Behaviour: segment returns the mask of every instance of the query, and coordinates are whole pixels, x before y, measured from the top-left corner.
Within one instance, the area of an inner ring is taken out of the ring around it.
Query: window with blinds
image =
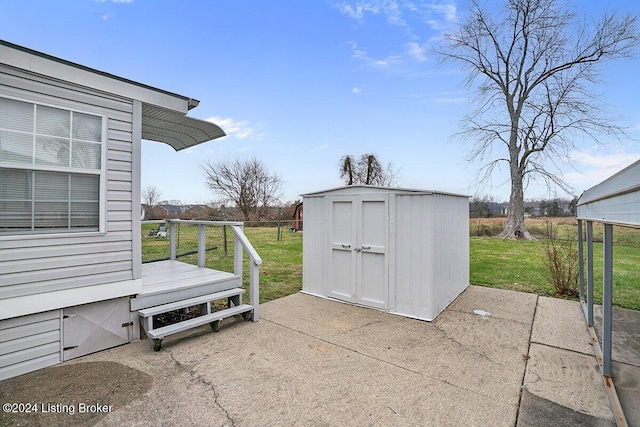
[[[103,171],[103,154],[105,134],[105,120],[99,116],[0,97],[0,234],[33,233],[64,231],[98,231],[100,226],[101,175]]]

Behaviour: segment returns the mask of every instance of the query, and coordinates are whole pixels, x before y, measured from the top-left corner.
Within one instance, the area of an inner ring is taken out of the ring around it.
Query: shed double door
[[[334,298],[375,308],[387,309],[388,281],[387,256],[388,228],[388,196],[362,196],[330,197],[329,209],[330,245],[328,296]]]

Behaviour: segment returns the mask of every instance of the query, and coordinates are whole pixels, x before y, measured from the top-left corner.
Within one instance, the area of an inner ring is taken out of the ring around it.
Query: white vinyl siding
[[[0,234],[10,234],[22,232],[100,231],[102,209],[100,203],[102,192],[101,177],[104,173],[105,119],[100,116],[13,99],[0,97],[0,189]]]
[[[62,361],[61,340],[61,314],[60,310],[46,312],[0,321],[0,381],[58,363]]]
[[[104,299],[122,296],[124,282],[131,281],[131,294],[135,293],[134,260],[134,242],[133,190],[141,184],[134,173],[140,165],[133,165],[134,144],[140,144],[133,139],[133,100],[6,67],[0,64],[0,97],[30,104],[33,112],[34,105],[50,107],[68,112],[70,131],[65,133],[71,147],[68,167],[35,164],[35,143],[30,152],[31,164],[1,164],[6,170],[21,171],[23,182],[33,190],[34,172],[36,184],[41,174],[56,174],[67,177],[66,185],[68,198],[60,190],[55,198],[38,188],[38,202],[65,205],[67,210],[59,210],[72,217],[79,228],[40,231],[0,232],[0,318],[2,318],[2,304],[11,304],[13,299],[39,295],[51,301],[50,307],[65,307],[68,301],[56,298],[53,302],[46,294],[53,295],[66,290],[95,287],[101,289],[108,283],[119,283],[111,294],[105,291],[99,295]],[[85,147],[98,143],[94,117],[100,121],[102,140],[99,158]],[[100,206],[100,232],[95,232],[95,204]],[[85,183],[83,179],[100,179],[100,192]],[[94,126],[72,126],[88,118],[94,120]],[[49,183],[63,187],[62,178]],[[39,127],[43,132],[47,129],[46,121]],[[0,192],[6,183],[0,178]],[[30,118],[31,128],[35,128],[34,118]],[[74,157],[74,145],[80,148]],[[51,137],[62,138],[62,133]],[[100,169],[95,168],[100,160]],[[20,129],[27,129],[24,123]]]

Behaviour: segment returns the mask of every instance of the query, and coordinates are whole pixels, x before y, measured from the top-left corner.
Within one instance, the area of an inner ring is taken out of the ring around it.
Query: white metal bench
[[[215,332],[219,331],[222,319],[236,315],[241,314],[245,320],[252,320],[254,307],[249,304],[242,304],[242,295],[246,290],[239,288],[231,289],[162,305],[142,309],[138,311],[142,325],[148,337],[153,343],[155,351],[160,351],[162,344],[162,339],[166,336],[192,328],[203,325],[208,323]],[[200,306],[202,315],[197,317],[154,329],[153,324],[153,318],[155,316],[192,306]],[[228,299],[228,308],[215,312],[211,312],[211,302],[223,299]]]

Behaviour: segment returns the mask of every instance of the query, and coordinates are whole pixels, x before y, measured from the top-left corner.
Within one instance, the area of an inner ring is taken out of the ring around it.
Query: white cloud
[[[366,65],[373,68],[381,69],[385,69],[391,66],[396,64],[400,62],[400,57],[396,55],[392,55],[387,57],[383,59],[377,59],[369,56],[367,52],[359,49],[356,42],[351,41],[352,42],[348,42],[352,49],[353,57],[362,61]]]
[[[251,126],[249,121],[243,120],[238,121],[233,118],[225,118],[214,116],[207,119],[206,120],[220,126],[228,136],[238,139],[253,138],[258,138],[262,135],[257,135],[254,128]]]
[[[640,158],[640,153],[627,153],[619,152],[611,154],[604,154],[600,155],[586,152],[574,152],[571,156],[576,171],[565,174],[564,178],[568,182],[575,188],[581,190],[585,190],[603,181],[636,161]]]
[[[329,145],[326,143],[312,149],[311,152],[315,152],[322,151],[329,149]]]
[[[353,58],[360,60],[365,65],[371,68],[382,70],[404,72],[411,71],[413,66],[424,63],[428,60],[427,49],[428,44],[441,36],[443,32],[452,29],[458,22],[457,7],[453,0],[348,0],[333,5],[342,14],[364,25],[367,16],[379,15],[386,18],[386,25],[400,28],[400,36],[404,38],[404,42],[399,42],[396,47],[391,47],[390,55],[383,57],[376,57],[366,50],[360,48],[355,41],[349,41]],[[380,25],[372,21],[369,25]]]
[[[429,25],[433,28],[439,30],[445,29],[458,22],[457,12],[456,4],[446,3],[444,4],[428,4],[424,5],[427,12],[429,12],[425,21]],[[435,15],[435,20],[433,17]]]
[[[427,60],[426,53],[426,49],[419,44],[415,42],[409,42],[405,44],[406,48],[406,53],[417,61],[420,62],[424,62]]]
[[[401,26],[407,25],[402,15],[402,9],[406,7],[405,1],[387,0],[372,0],[370,1],[357,1],[354,5],[347,2],[340,3],[334,5],[339,11],[342,14],[361,23],[363,23],[366,14],[376,15],[381,14],[387,17],[387,22],[392,25]]]
[[[373,14],[377,14],[380,12],[378,7],[372,3],[361,2],[353,6],[347,3],[337,4],[335,6],[341,14],[358,21],[362,21],[365,13],[368,12]]]
[[[571,159],[575,162],[589,167],[602,168],[616,168],[621,169],[631,164],[640,156],[639,154],[619,153],[612,154],[596,155],[586,152],[575,152],[571,155]]]
[[[352,1],[337,3],[333,5],[342,14],[361,23],[363,23],[367,14],[375,15],[382,14],[387,17],[387,21],[390,25],[408,27],[410,26],[408,22],[413,14],[419,17],[424,22],[434,29],[440,30],[444,29],[457,22],[457,8],[453,0],[441,0],[441,2],[414,0],[372,0],[366,1],[358,0],[354,2]]]
[[[352,87],[352,93],[357,95],[361,93],[362,92],[362,88],[358,87],[354,87],[353,89]]]

